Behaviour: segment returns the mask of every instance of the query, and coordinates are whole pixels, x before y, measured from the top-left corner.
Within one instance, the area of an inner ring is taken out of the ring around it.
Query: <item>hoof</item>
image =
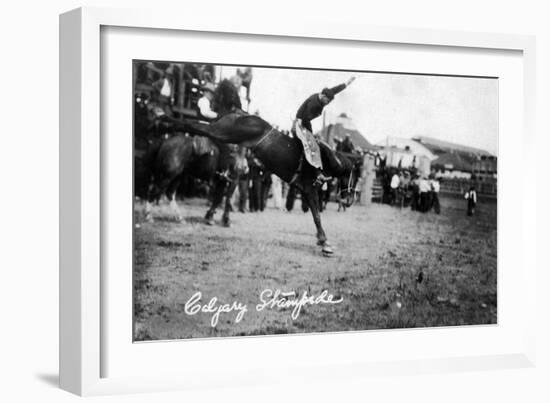
[[[322,249],[322,253],[324,257],[329,257],[333,256],[334,252],[332,248],[329,246],[324,246]]]
[[[319,243],[317,244],[322,246],[322,252],[323,256],[328,257],[333,255],[334,254],[334,250],[332,248],[331,244],[327,241],[323,242],[317,242]]]
[[[318,246],[326,246],[331,247],[331,244],[327,241],[322,241],[318,240],[317,243]]]
[[[205,219],[205,224],[211,226],[215,225],[214,224],[214,220],[212,218],[208,219],[209,218]]]

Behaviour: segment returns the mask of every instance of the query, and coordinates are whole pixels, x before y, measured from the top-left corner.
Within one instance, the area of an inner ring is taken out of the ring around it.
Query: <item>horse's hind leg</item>
[[[226,227],[230,227],[230,218],[229,216],[232,209],[231,203],[231,199],[233,194],[234,193],[237,186],[237,180],[233,180],[235,181],[230,182],[225,193],[225,204],[224,213],[222,217],[222,225]]]
[[[214,182],[213,196],[211,205],[207,212],[205,216],[206,224],[209,225],[214,225],[214,215],[217,209],[221,204],[223,200],[225,185],[226,187],[226,182],[219,179],[215,179]]]

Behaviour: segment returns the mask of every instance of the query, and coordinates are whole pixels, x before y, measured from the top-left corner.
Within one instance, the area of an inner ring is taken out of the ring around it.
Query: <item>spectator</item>
[[[426,176],[422,176],[420,180],[419,179],[419,184],[420,202],[419,211],[423,212],[427,212],[429,209],[429,194],[430,190],[431,190],[429,181],[428,181]]]
[[[288,212],[291,212],[293,209],[297,194],[297,188],[294,186],[290,186],[287,193],[285,207]]]
[[[404,169],[403,174],[400,178],[401,178],[401,183],[400,188],[402,200],[402,205],[408,205],[411,199],[411,179],[409,171],[405,170]]]
[[[420,210],[419,201],[420,196],[419,189],[419,183],[420,183],[418,175],[414,175],[412,180],[411,183],[412,196],[411,201],[411,210],[416,211]]]
[[[161,107],[168,116],[172,116],[171,106],[173,103],[174,90],[174,86],[173,67],[169,66],[164,72],[159,80],[155,81],[152,85],[156,91],[155,96],[157,104]]]
[[[246,105],[250,104],[250,89],[252,78],[252,69],[251,67],[247,67],[243,70],[239,69],[237,69],[237,74],[241,79],[242,85],[246,90]]]
[[[203,96],[199,99],[198,104],[199,111],[202,118],[207,121],[211,121],[217,118],[218,114],[212,110],[212,106],[211,105],[214,95],[215,88],[214,84],[207,82],[203,87]]]
[[[239,169],[238,184],[238,191],[239,195],[238,208],[239,212],[245,213],[246,209],[246,203],[249,197],[248,192],[249,170],[248,163],[246,157],[247,149],[240,146],[238,154],[238,160],[240,163]]]
[[[282,195],[282,183],[281,179],[277,176],[273,174],[271,175],[272,185],[272,191],[274,206],[274,208],[281,210],[283,208]]]
[[[288,212],[290,212],[293,210],[294,204],[298,195],[299,191],[295,186],[291,185],[288,190],[288,194],[287,192],[285,207]],[[307,212],[309,208],[309,207],[306,201],[302,195],[301,200],[301,208],[303,212]]]
[[[440,206],[439,197],[440,185],[439,178],[433,178],[431,181],[431,206],[433,207],[436,214],[440,214]]]
[[[263,183],[265,172],[264,168],[262,164],[258,159],[251,155],[248,162],[249,166],[249,210],[252,212],[263,211],[264,207],[264,198]]]
[[[397,194],[400,183],[400,179],[398,174],[396,170],[393,175],[391,179],[390,187],[391,189],[391,195],[390,204],[393,205],[397,200]]]
[[[205,64],[207,65],[203,65],[200,69],[201,75],[203,80],[210,83],[214,83],[215,77],[215,66],[211,64]]]
[[[465,196],[464,196],[467,201],[467,214],[468,216],[472,216],[474,214],[476,205],[477,203],[477,194],[474,186],[470,186],[470,188],[468,192],[466,192]]]
[[[261,192],[262,198],[260,206],[260,211],[264,211],[264,210],[267,205],[267,201],[269,197],[271,186],[272,184],[271,173],[264,169],[262,171],[262,179]]]
[[[380,157],[379,162],[379,166],[381,169],[385,169],[387,162],[387,155],[386,155],[383,157],[384,158]]]
[[[355,148],[353,143],[351,139],[351,137],[349,133],[347,133],[341,145],[341,151],[347,153],[353,153]]]
[[[339,137],[335,137],[333,141],[334,141],[335,149],[336,151],[341,152],[342,152],[342,145],[343,141]]]

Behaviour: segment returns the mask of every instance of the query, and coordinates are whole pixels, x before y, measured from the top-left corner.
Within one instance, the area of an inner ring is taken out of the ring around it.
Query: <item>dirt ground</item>
[[[485,324],[494,324],[497,320],[497,255],[496,202],[480,201],[475,217],[466,217],[465,200],[442,197],[442,215],[375,204],[366,207],[355,205],[345,213],[338,213],[336,204],[330,202],[322,217],[327,235],[336,252],[332,258],[324,258],[317,247],[311,215],[298,209],[290,213],[270,208],[261,213],[234,213],[232,228],[223,228],[219,222],[219,212],[215,226],[206,226],[202,219],[207,207],[206,200],[198,199],[179,202],[185,219],[182,223],[175,222],[167,204],[153,207],[155,223],[143,222],[143,203],[135,204],[136,228],[134,234],[134,305],[136,341],[270,334]],[[256,310],[262,291],[267,289],[295,292],[298,298],[304,294],[318,296],[325,290],[341,303],[336,304],[305,305],[294,320],[291,307]],[[213,312],[186,313],[186,304],[197,291],[202,292],[200,304],[206,304],[215,296],[217,305],[240,303],[249,309],[236,324],[238,311],[220,313],[216,326],[212,326]]]

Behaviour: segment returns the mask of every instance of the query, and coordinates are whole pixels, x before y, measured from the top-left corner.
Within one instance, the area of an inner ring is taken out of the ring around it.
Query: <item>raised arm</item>
[[[357,78],[353,76],[345,83],[343,83],[334,87],[329,90],[335,95],[339,93],[349,86]]]

